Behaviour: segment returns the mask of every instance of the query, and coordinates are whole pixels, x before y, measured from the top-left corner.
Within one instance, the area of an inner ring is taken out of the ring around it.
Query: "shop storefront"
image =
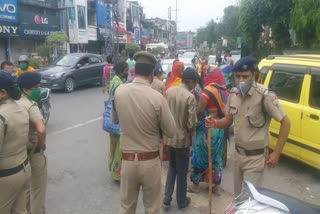
[[[7,0],[3,1],[0,1],[0,54],[0,61],[7,60],[11,60],[11,42],[12,44],[11,39],[13,37],[17,37],[19,33],[18,18],[18,9],[17,0]]]
[[[22,54],[30,55],[31,53],[35,52],[37,47],[43,44],[46,38],[51,34],[55,32],[60,31],[60,20],[59,11],[55,9],[44,8],[31,5],[20,5],[19,10],[19,17],[20,17],[18,37],[13,38],[11,43],[12,57],[14,61]]]

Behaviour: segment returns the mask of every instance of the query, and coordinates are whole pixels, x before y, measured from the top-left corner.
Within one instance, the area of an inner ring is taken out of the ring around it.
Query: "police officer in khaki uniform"
[[[226,108],[226,117],[220,120],[216,120],[211,117],[206,120],[206,127],[223,128],[230,127],[234,122],[234,133],[236,152],[235,151],[234,186],[235,195],[239,195],[241,192],[243,180],[247,180],[258,186],[261,185],[264,170],[266,165],[273,167],[277,164],[282,151],[288,136],[290,128],[290,122],[283,109],[280,105],[276,95],[263,86],[255,82],[255,76],[258,69],[256,63],[256,59],[252,57],[244,57],[235,64],[233,70],[237,87],[232,89],[228,101]],[[269,125],[272,118],[280,123],[280,131],[276,148],[270,155],[268,155],[269,131]]]
[[[0,72],[0,214],[26,214],[27,201],[29,190],[29,186],[31,171],[27,156],[27,146],[29,127],[29,118],[27,112],[14,101],[20,98],[21,94],[13,77],[9,74],[4,72]]]
[[[46,156],[44,152],[45,148],[46,128],[43,121],[43,118],[36,102],[40,100],[40,90],[39,86],[41,78],[39,73],[35,72],[26,72],[28,73],[21,74],[18,79],[18,83],[19,87],[22,92],[21,99],[17,103],[27,111],[29,115],[30,127],[29,134],[29,138],[27,146],[28,151],[28,155],[31,166],[32,173],[31,182],[31,199],[29,202],[28,211],[34,214],[45,214],[45,199],[47,183],[47,160]]]
[[[136,62],[135,69],[136,73],[136,77],[132,83],[122,85],[117,88],[115,92],[113,115],[113,122],[119,122],[121,126],[120,147],[122,154],[121,183],[121,203],[120,214],[135,214],[140,188],[141,187],[143,194],[143,200],[146,214],[160,214],[161,176],[161,164],[159,156],[159,145],[161,133],[168,137],[173,137],[175,132],[175,122],[165,99],[162,94],[151,88],[151,84],[153,80],[153,71],[156,61],[155,57],[150,53],[142,51],[135,54],[134,58]]]
[[[161,93],[163,93],[163,91],[165,87],[165,85],[163,81],[163,72],[162,68],[160,64],[157,64],[154,70],[154,77],[153,81],[151,85],[151,87]]]

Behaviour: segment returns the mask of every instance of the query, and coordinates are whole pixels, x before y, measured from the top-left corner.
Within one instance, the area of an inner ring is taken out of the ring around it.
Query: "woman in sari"
[[[182,75],[184,68],[184,63],[178,60],[175,60],[173,64],[172,69],[170,76],[167,81],[164,89],[163,94],[171,87],[175,86],[179,86],[182,82]],[[162,153],[162,159],[163,161],[167,161],[169,159],[168,156],[168,150],[167,145],[163,144]]]
[[[164,90],[164,94],[168,89],[169,88],[173,86],[177,86],[181,84],[182,80],[182,75],[184,68],[184,63],[178,60],[177,60],[173,62],[172,70],[170,76],[167,81]]]
[[[120,140],[120,136],[115,134],[110,134],[110,140],[109,159],[108,164],[111,175],[114,180],[118,181],[120,180],[121,162]],[[114,96],[114,93],[117,87],[123,84],[123,80],[126,80],[128,75],[128,65],[126,62],[122,61],[120,62],[119,62],[114,66],[115,74],[110,83],[109,94],[110,96]]]
[[[213,170],[213,181],[215,186],[215,190],[218,191],[218,187],[221,183],[223,163],[222,157],[224,138],[224,129],[212,129],[214,128],[207,129],[205,126],[205,118],[210,115],[217,117],[221,117],[219,109],[223,112],[227,98],[227,91],[224,77],[219,69],[216,68],[208,72],[205,78],[205,87],[200,96],[198,107],[198,117],[199,119],[196,130],[196,138],[193,146],[192,161],[192,169],[191,180],[193,183],[189,188],[189,192],[200,193],[199,182],[208,182],[209,171],[208,168],[208,157],[207,136],[209,130],[211,133],[212,160]]]

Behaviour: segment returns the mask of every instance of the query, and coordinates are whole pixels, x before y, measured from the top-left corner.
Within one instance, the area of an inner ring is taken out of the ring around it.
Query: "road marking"
[[[102,117],[99,117],[91,120],[85,121],[87,122],[80,123],[70,127],[68,127],[64,129],[48,134],[47,136],[51,136],[61,134],[72,130],[75,129],[79,128],[92,123],[102,120]]]

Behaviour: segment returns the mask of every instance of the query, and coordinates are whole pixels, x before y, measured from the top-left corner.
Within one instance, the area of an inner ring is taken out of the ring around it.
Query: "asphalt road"
[[[106,163],[108,151],[108,134],[101,129],[103,106],[103,102],[107,97],[101,93],[100,88],[92,86],[78,89],[71,94],[67,94],[60,92],[53,92],[51,99],[52,104],[51,115],[48,125],[47,150],[49,174],[48,182],[47,203],[47,212],[51,214],[116,214],[119,210],[119,185],[111,180]],[[278,168],[267,170],[265,174],[265,186],[272,189],[288,194],[306,201],[312,203],[320,205],[320,173],[316,170],[288,158],[282,158]],[[227,192],[232,192],[232,149],[230,149],[228,164],[224,172],[222,186],[225,192],[222,196],[213,199],[215,213],[223,213],[224,209],[231,199],[231,195]],[[174,202],[170,213],[206,213],[207,198],[206,185],[202,186],[204,191],[200,194],[191,194],[192,199],[191,208],[182,211],[178,211]],[[137,214],[144,213],[142,203],[140,198]],[[163,170],[163,183],[165,176],[165,170]]]

